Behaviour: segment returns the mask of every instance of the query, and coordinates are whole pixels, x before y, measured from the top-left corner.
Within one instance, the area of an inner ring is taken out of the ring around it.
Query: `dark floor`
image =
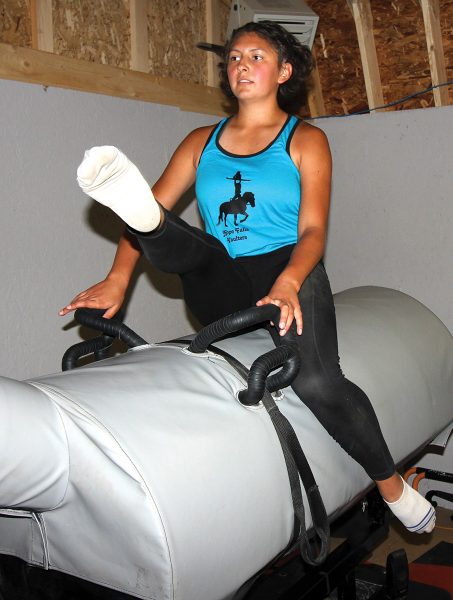
[[[400,548],[405,548],[409,563],[417,559],[417,558],[442,541],[453,543],[453,511],[445,508],[438,507],[436,511],[437,516],[435,530],[430,534],[410,534],[396,519],[391,521],[389,536],[372,554],[368,561],[383,566],[386,564],[386,558],[389,553]]]
[[[413,562],[443,541],[453,544],[453,511],[438,507],[435,530],[430,534],[411,534],[395,519],[391,520],[390,525],[389,535],[370,555],[362,569],[358,569],[356,575],[357,579],[356,584],[357,600],[366,600],[376,593],[383,584],[384,572],[379,573],[379,567],[385,567],[388,555],[401,549],[405,551],[409,563]],[[437,592],[420,584],[412,583],[409,587],[408,599],[436,600],[444,597],[443,592]],[[337,596],[334,592],[325,600],[337,600]]]

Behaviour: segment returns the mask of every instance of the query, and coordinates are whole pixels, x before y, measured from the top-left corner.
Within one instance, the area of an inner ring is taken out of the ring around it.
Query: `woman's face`
[[[231,90],[238,100],[257,99],[271,96],[276,97],[279,85],[288,79],[292,72],[290,64],[286,63],[279,64],[277,51],[266,39],[253,32],[243,34],[234,40],[228,58],[227,72]]]

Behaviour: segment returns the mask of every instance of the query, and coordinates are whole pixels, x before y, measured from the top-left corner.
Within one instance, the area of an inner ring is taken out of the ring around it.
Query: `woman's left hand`
[[[293,321],[296,320],[297,334],[301,335],[303,327],[302,313],[298,297],[299,288],[294,282],[286,280],[277,280],[267,295],[259,300],[256,304],[258,306],[269,304],[274,304],[280,308],[280,319],[278,324],[280,336],[284,336],[288,331]]]

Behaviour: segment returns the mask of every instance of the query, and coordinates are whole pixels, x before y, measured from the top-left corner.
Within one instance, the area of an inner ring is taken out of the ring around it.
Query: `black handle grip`
[[[76,367],[79,359],[90,354],[94,354],[95,360],[99,360],[107,356],[107,349],[111,346],[114,339],[117,338],[123,341],[127,346],[131,348],[146,344],[148,343],[132,330],[122,323],[118,315],[111,319],[107,319],[102,316],[106,309],[96,309],[80,308],[75,311],[74,317],[77,322],[81,324],[96,330],[102,332],[102,335],[90,340],[80,342],[67,349],[62,358],[62,371],[70,370]]]
[[[81,324],[97,330],[111,337],[120,339],[124,342],[131,348],[138,346],[147,344],[146,340],[141,337],[119,320],[115,319],[106,319],[102,316],[106,309],[95,309],[81,308],[76,310],[74,316],[75,320]]]
[[[77,343],[67,349],[62,358],[62,370],[64,371],[71,370],[77,367],[78,360],[90,354],[95,354],[95,359],[99,360],[104,357],[107,349],[112,345],[113,337],[102,335],[92,339]]]
[[[296,376],[300,367],[300,360],[298,351],[292,346],[280,346],[257,358],[251,366],[247,381],[248,387],[239,393],[239,399],[243,404],[250,405],[257,404],[262,398],[266,389],[271,392],[290,385],[293,380]],[[274,375],[268,378],[269,373],[278,367],[282,367],[281,371]]]
[[[234,333],[240,330],[260,323],[264,321],[271,321],[278,322],[280,315],[280,309],[276,305],[270,304],[259,307],[251,307],[228,315],[208,325],[201,330],[189,345],[188,350],[194,353],[202,353],[206,351],[209,345],[228,334]]]

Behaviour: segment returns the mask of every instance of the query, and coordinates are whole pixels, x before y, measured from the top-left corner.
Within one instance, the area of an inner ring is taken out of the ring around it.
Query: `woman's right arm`
[[[141,255],[141,251],[134,237],[126,231],[120,239],[112,266],[106,278],[75,296],[70,303],[59,311],[59,315],[63,316],[79,308],[105,308],[104,318],[111,318],[117,313],[123,302],[128,286],[137,263]],[[183,193],[194,183],[196,170],[200,156],[209,135],[213,127],[209,126],[196,129],[187,136],[176,150],[162,175],[152,188],[152,192],[161,205],[169,211],[173,208]]]

